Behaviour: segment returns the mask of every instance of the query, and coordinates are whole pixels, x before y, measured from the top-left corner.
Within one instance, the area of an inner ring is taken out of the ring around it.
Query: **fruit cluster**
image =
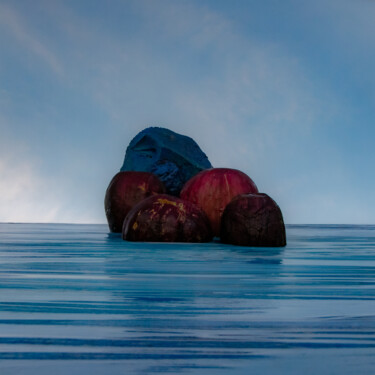
[[[218,236],[223,243],[246,246],[261,246],[278,247],[286,245],[285,228],[281,211],[277,204],[267,194],[259,193],[255,184],[249,176],[239,170],[224,168],[210,168],[199,173],[186,182],[178,197],[166,194],[163,184],[158,177],[148,172],[127,171],[116,174],[108,186],[105,197],[105,210],[110,230],[114,232],[121,232],[124,240],[133,241],[162,242],[208,242]]]

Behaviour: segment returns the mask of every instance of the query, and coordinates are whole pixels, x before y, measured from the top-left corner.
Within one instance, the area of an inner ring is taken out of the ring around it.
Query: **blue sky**
[[[0,1],[0,221],[105,223],[103,203],[105,190],[111,178],[121,167],[127,143],[141,130],[150,125],[163,126],[194,138],[205,152],[214,166],[241,169],[252,177],[262,192],[266,192],[279,203],[287,223],[375,223],[375,152],[373,148],[375,136],[375,1],[366,0],[291,1],[211,0],[88,1],[22,0]]]

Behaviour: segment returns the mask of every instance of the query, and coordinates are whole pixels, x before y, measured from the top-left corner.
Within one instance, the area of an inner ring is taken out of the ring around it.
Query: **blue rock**
[[[191,138],[174,132],[166,128],[154,127],[149,127],[137,134],[132,140],[127,148],[123,165],[120,171],[141,171],[155,173],[164,183],[168,193],[177,196],[185,183],[192,177],[204,169],[212,168],[211,164],[206,156],[195,141]]]

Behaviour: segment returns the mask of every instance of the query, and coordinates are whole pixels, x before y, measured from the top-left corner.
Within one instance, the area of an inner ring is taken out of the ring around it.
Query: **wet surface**
[[[150,244],[125,242],[117,235],[109,235],[106,225],[8,224],[0,224],[0,374],[147,374],[151,373],[186,374],[369,374],[375,372],[375,226],[287,226],[287,248],[252,248],[229,246],[218,243],[202,244]]]

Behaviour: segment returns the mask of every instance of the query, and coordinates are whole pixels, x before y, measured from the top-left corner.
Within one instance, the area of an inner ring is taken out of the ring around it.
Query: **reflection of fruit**
[[[124,221],[123,230],[123,239],[131,241],[158,242],[207,242],[213,239],[209,221],[204,212],[192,203],[183,200],[166,194],[158,194],[144,200],[139,203],[129,212]]]
[[[128,171],[126,172],[120,172],[115,175],[108,186],[105,197],[105,211],[110,230],[112,232],[121,232],[124,219],[127,214],[134,205],[152,194],[163,193],[165,192],[164,186],[157,176],[147,172],[142,172]]]
[[[180,195],[182,199],[195,203],[205,211],[209,219],[215,236],[219,236],[220,228],[220,219],[223,211],[228,203],[237,195],[247,193],[256,193],[258,190],[254,182],[245,174],[239,170],[224,168],[212,168],[199,173],[187,182],[183,188]]]
[[[221,223],[221,242],[237,245],[250,246],[282,247],[286,245],[286,239],[285,228],[281,211],[276,202],[267,195],[262,193],[256,194],[247,194],[241,195],[235,198],[228,204],[223,213]]]

